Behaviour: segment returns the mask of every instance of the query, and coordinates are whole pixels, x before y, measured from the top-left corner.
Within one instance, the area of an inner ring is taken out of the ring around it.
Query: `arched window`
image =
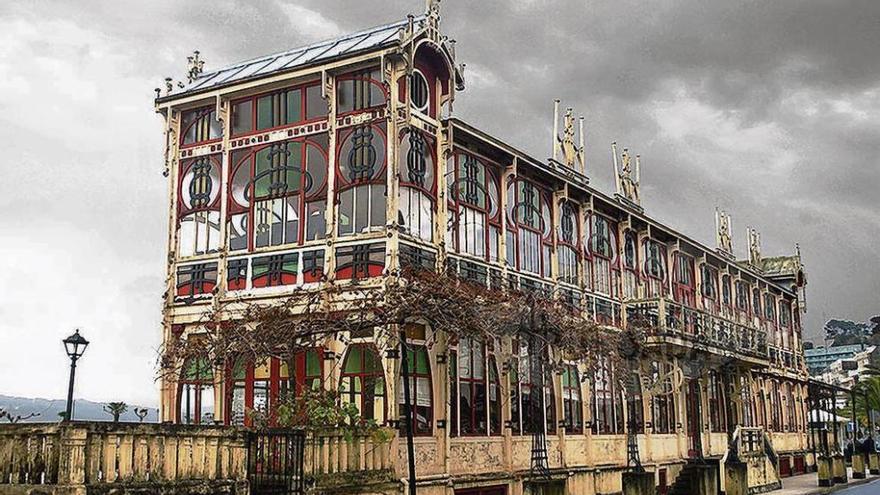
[[[701,266],[701,301],[704,310],[713,314],[717,314],[719,301],[718,288],[718,276],[717,269],[704,262]]]
[[[355,404],[363,420],[374,420],[380,424],[385,424],[387,417],[385,377],[380,357],[374,345],[365,343],[357,343],[349,346],[342,369],[339,389],[342,401],[348,403]]]
[[[178,195],[178,255],[182,257],[198,255],[215,252],[219,249],[220,239],[220,203],[219,199],[221,187],[220,176],[220,155],[209,155],[181,162]]]
[[[735,292],[736,300],[735,298],[736,309],[743,314],[748,314],[750,309],[749,304],[750,292],[749,285],[743,281],[736,281],[734,285],[735,287]]]
[[[651,397],[651,405],[653,432],[662,434],[675,432],[676,423],[675,400],[674,380],[670,374],[673,367],[668,363],[660,362],[651,362],[652,381],[657,382],[662,380],[662,385],[658,387],[657,392]]]
[[[430,110],[431,96],[430,86],[426,77],[419,69],[415,69],[409,79],[410,101],[413,109],[422,113],[428,115]]]
[[[500,385],[495,356],[496,342],[488,344],[476,339],[465,338],[458,341],[457,350],[451,353],[450,371],[451,387],[452,430],[453,435],[500,435],[501,411]]]
[[[384,121],[373,124],[364,124],[339,131],[339,150],[337,156],[337,200],[339,205],[338,232],[340,236],[364,233],[383,228],[386,222],[386,127]]]
[[[628,230],[624,233],[623,260],[624,298],[633,299],[638,297],[638,288],[639,268],[637,242],[637,235],[634,231]]]
[[[581,384],[577,367],[573,365],[566,365],[563,371],[562,380],[563,414],[567,433],[583,433],[583,410],[581,390]]]
[[[428,242],[433,240],[435,201],[436,194],[435,179],[436,166],[434,158],[435,154],[434,140],[420,131],[411,128],[404,131],[401,136],[399,152],[400,188],[400,200],[398,216],[398,221],[404,232],[412,236]]]
[[[729,275],[723,275],[722,278],[721,288],[722,302],[724,306],[728,308],[732,307],[731,288],[730,284],[731,280]]]
[[[207,357],[187,359],[184,365],[179,386],[178,421],[184,424],[212,424],[214,419],[214,402],[213,369]]]
[[[323,349],[317,348],[299,351],[287,362],[274,358],[269,358],[253,364],[240,357],[229,363],[227,371],[226,423],[233,425],[243,425],[251,423],[246,411],[257,411],[268,416],[271,420],[274,414],[277,401],[289,395],[300,396],[305,389],[321,389],[323,381]]]
[[[753,314],[758,318],[762,317],[763,314],[762,309],[762,304],[761,291],[757,288],[752,289],[752,310]]]
[[[328,139],[326,135],[315,136],[232,151],[231,158],[229,209],[229,246],[232,251],[300,243],[324,238],[328,164]]]
[[[643,271],[646,277],[648,297],[662,297],[666,292],[665,286],[667,269],[666,256],[666,247],[658,241],[648,239],[645,242],[644,248],[645,254],[645,261]]]
[[[772,325],[776,325],[776,302],[775,297],[770,292],[764,294],[764,315],[765,319],[771,323]]]
[[[579,284],[580,280],[579,271],[579,245],[580,233],[577,219],[579,214],[577,206],[568,200],[560,203],[560,216],[557,231],[557,245],[559,280],[570,284]]]
[[[547,193],[533,182],[525,179],[511,180],[508,186],[508,226],[507,237],[508,263],[521,271],[545,277],[550,277],[550,255],[552,247],[552,220]]]
[[[500,202],[497,168],[470,153],[457,152],[446,161],[446,179],[448,190],[448,200],[449,222],[447,226],[447,244],[451,250],[493,261],[499,261],[499,241],[501,229]]]
[[[206,107],[184,112],[182,115],[180,132],[181,138],[180,140],[182,147],[217,141],[222,138],[222,127],[220,122],[216,117],[216,110],[212,107]]]
[[[675,301],[689,307],[695,307],[695,289],[694,266],[694,259],[691,257],[682,253],[676,253],[674,257],[675,265],[675,271],[674,284],[675,292],[673,294]]]
[[[519,348],[518,356],[514,359],[517,367],[510,373],[511,397],[511,422],[515,433],[534,433],[537,428],[544,428],[545,433],[551,434],[556,432],[556,421],[555,396],[553,382],[553,373],[545,366],[549,361],[549,351],[545,346],[542,352],[536,349],[531,350],[526,342],[515,342],[514,346]]]
[[[413,432],[417,435],[430,435],[432,431],[433,419],[431,372],[427,348],[420,344],[410,344],[407,357],[409,366],[410,400],[413,418]],[[404,415],[405,401],[403,379],[403,370],[401,369],[400,378],[398,384],[398,395],[399,414],[402,419]]]

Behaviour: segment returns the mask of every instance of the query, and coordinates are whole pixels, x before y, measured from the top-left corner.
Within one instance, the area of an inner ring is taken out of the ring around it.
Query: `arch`
[[[387,392],[384,371],[378,351],[374,344],[367,343],[354,343],[348,347],[340,376],[339,391],[342,402],[356,405],[363,421],[374,420],[379,424],[385,424],[387,417]]]

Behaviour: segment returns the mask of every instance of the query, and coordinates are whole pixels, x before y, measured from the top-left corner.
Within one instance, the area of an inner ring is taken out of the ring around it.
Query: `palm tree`
[[[119,422],[120,416],[127,411],[128,407],[125,402],[111,402],[104,406],[103,410],[109,414],[113,415],[113,422],[115,423]]]

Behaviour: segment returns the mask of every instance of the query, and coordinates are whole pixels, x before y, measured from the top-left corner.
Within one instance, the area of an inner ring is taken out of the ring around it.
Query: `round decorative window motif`
[[[205,208],[213,204],[219,194],[219,169],[209,157],[203,157],[194,161],[185,174],[182,182],[183,201],[186,208],[191,209]]]
[[[425,113],[427,113],[429,109],[429,88],[427,80],[423,74],[416,69],[410,77],[410,96],[412,107],[416,110]]]

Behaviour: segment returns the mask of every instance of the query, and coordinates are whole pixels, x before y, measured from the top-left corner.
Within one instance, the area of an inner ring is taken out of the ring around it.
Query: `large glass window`
[[[374,68],[339,77],[337,81],[337,114],[343,114],[383,106],[386,100],[386,94],[381,79],[379,68]]]
[[[578,243],[580,238],[578,223],[577,219],[579,214],[577,206],[573,202],[565,201],[560,204],[560,213],[559,224],[557,228],[557,240],[558,276],[560,281],[571,284],[579,284],[579,256],[580,248]]]
[[[750,291],[747,283],[742,281],[736,281],[735,284],[736,304],[736,308],[740,311],[748,313],[749,309],[749,295]]]
[[[340,131],[340,144],[337,159],[337,200],[339,205],[338,216],[338,234],[341,236],[364,233],[383,228],[386,222],[386,167],[385,122],[374,124],[364,124]]]
[[[563,413],[567,433],[581,433],[583,430],[583,406],[581,392],[581,384],[578,371],[576,365],[566,365],[563,371],[562,380]]]
[[[343,403],[355,404],[363,420],[374,420],[380,424],[384,424],[387,418],[385,377],[380,357],[374,345],[365,343],[357,343],[349,346],[343,365],[339,389]]]
[[[410,344],[407,357],[409,366],[410,401],[413,417],[413,433],[419,435],[429,435],[432,431],[433,417],[431,372],[427,348],[420,344]],[[398,400],[400,417],[404,418],[405,401],[403,379],[403,371],[401,368],[401,374],[398,386]]]
[[[675,287],[674,297],[675,301],[689,307],[695,307],[695,289],[694,266],[694,258],[678,252],[675,256],[675,280],[674,289]]]
[[[596,369],[593,375],[591,405],[593,420],[592,428],[594,434],[620,434],[625,432],[623,414],[622,399],[615,380],[612,366],[608,358],[600,358]]]
[[[723,382],[717,372],[710,371],[708,379],[707,389],[708,403],[708,410],[710,422],[710,430],[713,432],[726,432],[726,403]]]
[[[435,185],[435,157],[434,141],[418,130],[409,129],[402,134],[399,151],[400,189],[400,201],[398,217],[399,224],[405,233],[429,242],[433,240],[433,233],[436,190]]]
[[[656,383],[662,381],[662,385],[657,388],[657,392],[652,396],[651,405],[653,432],[662,434],[669,433],[675,433],[676,429],[675,392],[672,378],[670,374],[671,370],[671,365],[667,363],[652,362],[651,368],[652,374],[652,380]]]
[[[701,292],[703,309],[713,314],[717,313],[719,301],[718,286],[718,276],[717,269],[705,263],[701,265]]]
[[[222,139],[222,127],[220,122],[216,117],[216,111],[212,106],[184,112],[183,111],[181,122],[180,141],[182,146],[201,144]]]
[[[229,198],[229,248],[233,251],[300,243],[320,239],[325,236],[325,216],[327,191],[328,139],[325,134],[311,137],[276,143],[270,145],[237,150],[231,153],[230,193]]]
[[[448,190],[448,200],[447,205],[449,213],[447,229],[447,244],[451,250],[494,261],[500,260],[499,247],[501,227],[500,202],[497,168],[472,154],[457,152],[446,161],[446,179]]]
[[[178,256],[185,257],[215,252],[219,249],[220,239],[220,158],[218,154],[181,161],[178,194]]]
[[[184,424],[212,424],[214,420],[214,399],[213,370],[208,357],[188,359],[184,364],[181,377],[178,398],[178,420]]]
[[[452,401],[452,433],[463,435],[500,435],[501,417],[500,386],[494,351],[497,345],[493,342],[487,345],[481,340],[465,338],[458,342],[457,351],[452,353],[450,365]]]
[[[659,297],[666,294],[666,290],[665,286],[667,269],[666,268],[666,247],[658,241],[652,240],[645,240],[645,259],[643,272],[646,276],[646,284],[648,297]]]
[[[633,231],[629,230],[624,233],[623,260],[623,282],[624,297],[628,299],[633,299],[638,297],[639,278],[639,268],[637,242],[637,234]]]
[[[552,226],[551,215],[547,193],[533,182],[525,179],[512,180],[508,186],[508,226],[507,237],[508,249],[512,248],[516,255],[514,259],[508,259],[508,264],[521,271],[545,277],[550,277],[550,255],[552,248]]]
[[[321,88],[319,82],[316,82],[285,89],[268,94],[262,94],[233,102],[232,109],[232,136],[239,136],[295,124],[319,118],[326,118],[328,114],[328,107],[321,94]]]
[[[518,356],[514,359],[516,367],[510,374],[511,400],[511,421],[514,433],[534,433],[539,428],[544,428],[545,433],[556,433],[556,414],[553,375],[548,369],[549,357],[549,351],[545,346],[543,350],[535,348],[530,350],[526,342],[515,342],[514,346],[518,349]]]

